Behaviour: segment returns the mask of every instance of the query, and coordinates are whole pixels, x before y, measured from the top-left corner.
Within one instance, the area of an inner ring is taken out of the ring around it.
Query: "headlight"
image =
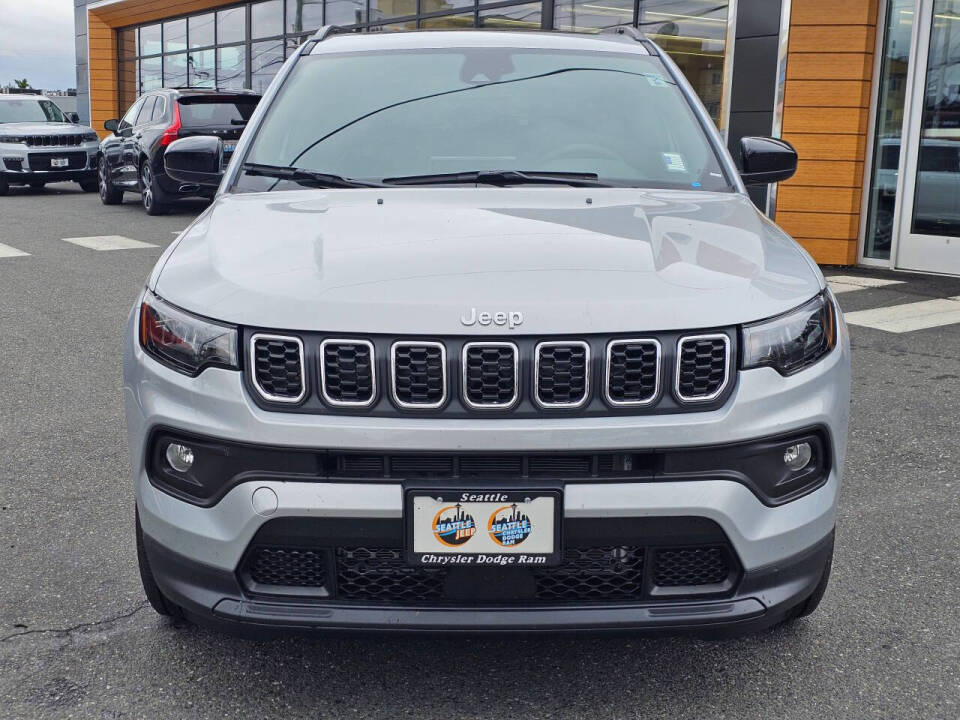
[[[835,347],[837,339],[837,321],[836,310],[831,299],[824,292],[811,301],[785,314],[766,321],[744,326],[743,331],[743,369],[770,366],[785,376],[792,375],[815,363]]]
[[[235,327],[220,324],[189,314],[170,305],[148,292],[141,305],[140,316],[140,342],[145,351],[161,362],[182,373],[195,376],[208,366],[214,366],[238,369],[238,333]]]
[[[0,135],[0,143],[7,143],[20,144],[25,143],[25,139],[23,136],[7,135]]]

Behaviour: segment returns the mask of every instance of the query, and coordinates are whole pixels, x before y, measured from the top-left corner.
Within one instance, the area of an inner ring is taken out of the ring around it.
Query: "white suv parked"
[[[708,116],[677,68],[655,45],[628,30],[594,37],[556,33],[438,32],[335,34],[328,27],[287,61],[252,118],[224,176],[219,138],[187,137],[168,146],[165,170],[178,182],[220,184],[214,203],[164,252],[130,316],[124,350],[125,400],[137,510],[138,551],[145,590],[156,611],[242,632],[360,628],[444,630],[638,629],[743,632],[811,613],[823,595],[830,572],[837,500],[847,441],[850,358],[846,328],[821,274],[807,253],[751,205],[743,183],[782,181],[797,167],[794,150],[781,140],[746,138],[738,173]]]

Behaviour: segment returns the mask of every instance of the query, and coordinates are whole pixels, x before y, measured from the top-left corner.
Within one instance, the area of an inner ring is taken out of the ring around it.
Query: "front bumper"
[[[39,182],[82,181],[96,178],[99,148],[99,143],[94,141],[75,146],[56,148],[49,147],[35,148],[20,144],[6,143],[0,142],[0,178],[10,184],[27,184],[31,182]],[[50,168],[49,158],[64,158],[69,160],[69,168]]]
[[[125,407],[136,497],[150,559],[162,590],[192,614],[216,624],[233,622],[290,627],[400,627],[410,629],[567,629],[572,627],[669,629],[717,624],[758,627],[775,622],[812,592],[820,577],[831,542],[846,446],[850,382],[849,343],[844,329],[837,349],[817,365],[786,379],[768,368],[741,372],[735,393],[722,408],[704,413],[523,420],[360,417],[277,413],[258,408],[247,395],[239,372],[212,368],[191,379],[156,363],[138,347],[132,315],[124,347]],[[254,537],[267,521],[285,518],[400,520],[403,513],[402,482],[302,482],[255,477],[232,488],[211,507],[200,507],[175,498],[152,485],[146,470],[147,440],[158,427],[254,445],[383,451],[468,452],[597,451],[631,448],[684,448],[729,444],[819,427],[827,433],[833,457],[828,481],[812,493],[777,507],[766,506],[747,486],[723,477],[679,481],[566,483],[563,519],[703,517],[718,525],[736,556],[743,573],[734,591],[721,599],[610,606],[514,608],[370,608],[256,598],[242,588],[237,571]],[[265,509],[253,496],[260,489],[276,498],[276,506]]]

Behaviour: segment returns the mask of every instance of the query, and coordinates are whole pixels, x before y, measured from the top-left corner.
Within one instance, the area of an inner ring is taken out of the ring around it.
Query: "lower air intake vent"
[[[269,401],[289,403],[299,402],[304,397],[306,390],[304,376],[303,345],[299,338],[283,336],[257,334],[251,339],[252,369],[252,377],[253,383],[260,395]]]
[[[518,397],[518,351],[516,346],[511,343],[467,343],[463,350],[463,390],[465,403],[470,407],[480,409],[502,409],[513,407]]]
[[[657,549],[654,576],[654,584],[659,587],[681,587],[713,585],[725,582],[731,576],[731,569],[726,553],[721,546],[684,548]]]
[[[391,355],[392,387],[394,401],[401,408],[431,409],[441,407],[446,400],[447,391],[446,364],[446,357],[444,345],[434,342],[396,342],[392,347]]]
[[[366,407],[372,404],[375,398],[375,366],[373,345],[369,341],[359,340],[328,339],[321,343],[321,390],[325,401],[333,406],[356,407]]]
[[[535,395],[537,403],[542,407],[565,408],[576,408],[582,406],[588,398],[589,384],[589,347],[585,342],[577,341],[540,342],[535,349]]]
[[[607,381],[606,396],[609,403],[616,406],[640,406],[650,404],[656,399],[659,389],[659,374],[661,347],[658,341],[650,339],[612,341],[607,348]]]
[[[707,402],[720,395],[726,386],[729,374],[729,339],[725,334],[684,337],[678,342],[678,357],[676,390],[678,398],[684,402]]]

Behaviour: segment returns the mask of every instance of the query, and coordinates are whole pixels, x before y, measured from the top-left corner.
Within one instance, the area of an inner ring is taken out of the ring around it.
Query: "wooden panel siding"
[[[777,222],[810,252],[819,263],[846,265],[856,261],[864,167],[878,10],[878,0],[793,0],[792,5],[784,102],[783,137],[795,145],[800,158],[798,172],[791,180],[781,185],[777,199]]]

